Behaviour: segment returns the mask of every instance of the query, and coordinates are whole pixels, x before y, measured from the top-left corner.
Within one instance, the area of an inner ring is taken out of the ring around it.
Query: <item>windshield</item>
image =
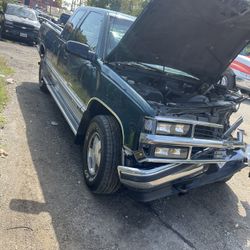
[[[38,20],[36,18],[36,17],[35,13],[31,10],[27,8],[22,6],[8,5],[6,10],[6,14],[12,15],[28,19],[34,21]]]
[[[112,16],[111,19],[111,23],[109,31],[108,43],[107,48],[107,54],[109,54],[118,44],[130,27],[133,24],[134,20],[122,18],[123,17],[116,17]],[[168,67],[157,65],[142,63],[130,62],[126,62],[124,63],[133,66],[139,66],[139,65],[159,71],[169,74],[174,75],[179,75],[185,77],[192,78],[197,80],[199,79],[195,77],[182,71]]]
[[[133,22],[133,20],[131,20],[119,17],[111,17],[111,23],[109,31],[109,36],[108,40],[107,53],[108,54],[114,49],[123,37],[132,24]]]

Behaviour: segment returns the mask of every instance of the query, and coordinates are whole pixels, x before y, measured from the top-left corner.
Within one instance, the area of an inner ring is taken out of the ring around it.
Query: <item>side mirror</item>
[[[92,61],[93,62],[97,60],[97,57],[95,53],[91,51],[89,46],[87,44],[79,43],[81,42],[72,41],[68,41],[66,44],[66,51],[67,51],[72,54],[81,58]]]

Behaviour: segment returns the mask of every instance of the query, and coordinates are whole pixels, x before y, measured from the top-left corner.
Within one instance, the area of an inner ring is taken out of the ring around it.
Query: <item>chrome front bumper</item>
[[[159,167],[154,168],[149,170],[145,169],[134,168],[123,166],[118,166],[118,171],[121,183],[128,187],[135,189],[144,190],[149,190],[164,185],[170,185],[171,183],[194,178],[206,173],[208,169],[208,162],[205,161],[201,162],[194,164],[187,164],[177,163],[169,164]],[[250,165],[250,144],[244,149],[239,149],[235,150],[222,162],[217,162],[217,169],[215,177],[210,176],[210,183],[215,182],[219,180],[218,178],[224,179],[228,174],[228,176],[232,175],[243,168]]]

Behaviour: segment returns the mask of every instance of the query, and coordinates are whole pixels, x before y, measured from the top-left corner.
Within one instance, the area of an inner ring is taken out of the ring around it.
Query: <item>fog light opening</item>
[[[179,159],[186,159],[188,156],[188,148],[179,148],[161,147],[156,147],[155,150],[155,157],[162,158]]]

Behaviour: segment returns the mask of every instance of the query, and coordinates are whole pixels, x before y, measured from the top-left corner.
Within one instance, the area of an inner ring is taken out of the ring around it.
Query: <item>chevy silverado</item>
[[[152,0],[138,18],[104,9],[89,7],[79,7],[70,18],[63,29],[49,21],[43,22],[39,34],[39,48],[40,58],[39,83],[41,90],[51,94],[75,135],[75,142],[82,146],[83,174],[87,185],[92,192],[104,194],[116,192],[122,184],[129,189],[136,199],[145,202],[169,195],[185,193],[189,190],[208,184],[227,181],[237,172],[248,166],[249,148],[244,142],[243,131],[238,129],[243,120],[242,116],[231,125],[230,120],[231,115],[238,110],[244,98],[237,92],[232,91],[220,84],[223,73],[234,59],[250,40],[250,6],[247,1],[215,0]]]

